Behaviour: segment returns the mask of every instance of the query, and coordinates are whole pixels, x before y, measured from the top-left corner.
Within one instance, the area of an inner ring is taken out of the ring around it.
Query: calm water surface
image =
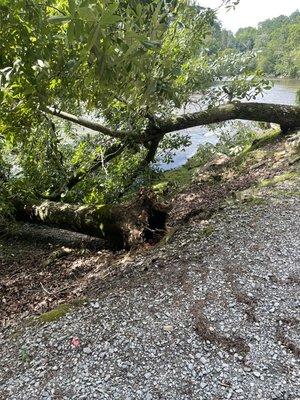
[[[199,145],[207,143],[215,144],[218,140],[218,129],[213,130],[213,131],[206,127],[195,127],[182,131],[191,137],[191,145],[183,151],[178,151],[175,156],[172,163],[166,164],[160,164],[160,167],[165,170],[176,168],[186,163],[187,159],[195,154]],[[292,79],[281,79],[279,80],[275,80],[273,88],[261,96],[256,99],[257,102],[261,102],[292,105],[296,103],[296,93],[300,88],[300,80]]]

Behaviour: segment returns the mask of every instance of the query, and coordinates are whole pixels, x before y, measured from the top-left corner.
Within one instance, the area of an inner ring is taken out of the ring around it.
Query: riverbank
[[[33,282],[25,281],[21,268],[15,270],[11,285],[19,283],[18,303],[26,308],[32,300],[38,314],[63,303],[55,312],[33,319],[13,324],[1,329],[0,392],[3,399],[47,399],[94,398],[152,400],[175,398],[181,400],[199,398],[206,400],[230,398],[237,400],[248,398],[262,399],[281,398],[297,399],[300,390],[299,357],[300,342],[299,331],[299,223],[300,215],[299,179],[300,133],[284,137],[277,135],[264,135],[235,156],[217,155],[204,165],[195,167],[193,182],[179,190],[173,199],[169,220],[169,232],[161,243],[126,253],[113,255],[100,251],[88,254],[68,253],[52,259],[46,269],[37,263],[32,273],[38,278]],[[11,290],[9,281],[4,281],[7,291]],[[74,299],[83,301],[76,306]],[[65,279],[61,272],[69,273]],[[22,317],[15,312],[15,319]]]
[[[199,147],[196,153],[183,165],[177,168],[161,172],[158,176],[158,180],[154,183],[153,187],[158,195],[166,195],[167,198],[170,198],[186,187],[191,184],[198,172],[199,168],[210,162],[219,154],[228,157],[234,157],[239,153],[240,157],[245,156],[251,149],[253,142],[264,144],[276,139],[281,134],[279,127],[275,126],[268,129],[256,129],[251,130],[246,128],[238,130],[237,134],[233,136],[227,135],[221,136],[219,141],[214,144],[210,143],[206,143]],[[266,126],[263,123],[261,128]]]
[[[213,129],[206,127],[191,128],[180,132],[191,137],[191,144],[183,150],[176,151],[172,162],[168,164],[161,163],[160,166],[163,170],[170,170],[178,168],[186,163],[197,151],[198,147],[207,144],[216,144],[223,130],[224,124]],[[300,79],[279,79],[274,81],[274,85],[272,89],[267,91],[262,95],[258,96],[255,101],[269,103],[292,105],[297,105],[297,94],[300,90]],[[252,130],[256,131],[259,130],[259,124],[247,123],[244,120],[242,124],[237,121],[233,122],[228,122],[225,126],[225,132],[227,127],[227,132],[237,132],[241,130],[245,130],[247,131]],[[194,112],[199,110],[195,106],[187,108],[186,112]]]
[[[128,253],[124,252],[114,253],[100,248],[97,240],[87,236],[46,227],[40,228],[25,225],[21,227],[16,226],[11,235],[3,236],[0,240],[1,290],[3,294],[1,308],[2,326],[9,326],[19,318],[25,318],[44,313],[65,302],[72,304],[74,300],[83,299],[94,296],[97,285],[106,285],[106,281],[118,274],[125,268]],[[238,146],[225,146],[221,142],[215,147],[202,148],[182,169],[164,172],[153,186],[161,202],[170,204],[168,223],[170,229],[162,243],[170,238],[177,228],[199,214],[202,219],[206,219],[228,202],[234,201],[240,197],[252,202],[260,201],[256,192],[264,182],[272,184],[273,179],[283,180],[291,178],[298,174],[299,164],[299,151],[297,135],[283,138],[278,130],[269,130],[246,140]],[[152,248],[152,244],[146,244],[137,250],[133,249],[130,254],[137,251],[137,255]],[[253,194],[243,194],[243,191],[253,190]]]

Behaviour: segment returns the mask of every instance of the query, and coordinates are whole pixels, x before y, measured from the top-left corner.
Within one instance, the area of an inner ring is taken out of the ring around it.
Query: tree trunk
[[[146,241],[156,240],[164,231],[167,212],[166,207],[156,202],[154,194],[150,191],[142,190],[137,199],[130,203],[119,205],[105,205],[101,206],[79,205],[68,204],[49,201],[44,201],[36,204],[24,205],[17,205],[17,218],[22,220],[45,224],[61,228],[95,236],[105,240],[107,247],[115,249],[129,248],[136,244]]]

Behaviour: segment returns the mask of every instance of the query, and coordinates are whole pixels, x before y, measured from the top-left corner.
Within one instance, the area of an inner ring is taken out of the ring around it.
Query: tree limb
[[[285,131],[294,128],[300,127],[300,107],[298,106],[285,105],[262,103],[245,103],[236,102],[194,113],[182,115],[166,120],[162,120],[158,122],[159,128],[152,133],[150,128],[146,135],[148,139],[156,137],[160,135],[164,135],[171,132],[198,126],[238,119],[267,122],[279,124]]]
[[[157,138],[157,139],[151,141],[149,146],[145,157],[140,163],[130,176],[130,180],[128,184],[123,188],[122,192],[118,195],[118,199],[122,198],[124,194],[128,191],[135,181],[151,162],[153,162],[159,145],[161,138]]]
[[[198,126],[238,119],[275,123],[280,125],[284,132],[300,126],[300,107],[296,106],[265,103],[248,103],[234,102],[217,107],[210,108],[206,110],[194,113],[182,115],[164,120],[155,120],[156,127],[153,130],[153,123],[148,128],[138,139],[140,144],[144,144],[149,142],[153,139],[162,138],[167,133]],[[78,117],[52,107],[46,107],[44,111],[61,118],[114,138],[121,140],[130,137],[130,132],[124,131],[115,131],[100,124],[81,117]]]
[[[85,118],[79,117],[60,110],[54,107],[46,106],[44,111],[55,116],[63,119],[80,125],[95,131],[99,132],[116,139],[123,139],[127,138],[130,133],[125,131],[115,131],[96,122],[94,122]]]

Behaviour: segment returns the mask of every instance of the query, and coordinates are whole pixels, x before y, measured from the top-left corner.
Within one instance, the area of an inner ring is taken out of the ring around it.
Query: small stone
[[[173,330],[173,326],[171,325],[166,325],[163,327],[164,331],[168,332],[172,332]]]
[[[86,354],[90,354],[92,351],[90,347],[87,347],[83,349],[83,352]]]
[[[260,377],[260,373],[258,371],[254,371],[253,374],[255,376],[258,378]]]

